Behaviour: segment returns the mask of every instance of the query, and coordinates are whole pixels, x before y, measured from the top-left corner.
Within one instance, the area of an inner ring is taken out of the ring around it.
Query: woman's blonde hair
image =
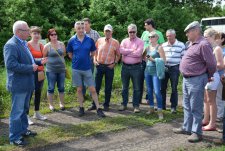
[[[219,32],[218,32],[212,28],[209,28],[205,30],[204,33],[205,34],[210,37],[214,37],[214,39],[220,39],[221,36],[220,36]]]
[[[152,36],[154,36],[158,38],[159,40],[159,35],[154,31],[153,31],[149,33],[149,37]]]

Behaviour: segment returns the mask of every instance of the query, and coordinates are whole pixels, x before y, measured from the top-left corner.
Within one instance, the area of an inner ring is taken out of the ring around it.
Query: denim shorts
[[[206,90],[217,90],[218,87],[220,82],[220,77],[218,72],[216,72],[214,73],[212,79],[213,77],[213,80],[207,83],[205,87]]]
[[[65,76],[65,72],[58,73],[50,72],[46,72],[48,84],[48,93],[54,93],[55,84],[57,83],[58,91],[59,93],[63,93],[64,91]]]
[[[84,71],[80,70],[72,69],[72,85],[75,87],[82,86],[82,81],[83,81],[85,86],[89,86],[87,87],[94,86],[95,88],[95,83],[92,73],[91,69]]]

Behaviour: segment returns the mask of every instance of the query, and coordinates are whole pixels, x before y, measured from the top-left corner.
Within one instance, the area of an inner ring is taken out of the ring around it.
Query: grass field
[[[6,71],[4,68],[0,68],[0,75],[1,79],[0,84],[0,118],[4,118],[9,116],[10,112],[11,104],[11,97],[9,93],[7,92],[6,87]],[[115,72],[113,84],[113,88],[112,95],[111,99],[112,103],[116,103],[121,102],[122,98],[121,94],[122,90],[121,76],[120,75],[121,69],[121,65],[117,65],[115,69]],[[65,103],[66,107],[71,107],[78,106],[78,101],[77,103],[75,88],[72,87],[71,82],[71,81],[66,79],[65,86]],[[42,92],[40,110],[43,114],[49,112],[48,108],[47,97],[47,80],[45,80],[44,85]],[[104,80],[102,83],[102,88],[100,92],[99,98],[100,102],[104,100]],[[91,99],[88,94],[87,94],[85,100],[85,106],[86,106],[90,105],[91,101]],[[179,94],[182,94],[182,88],[181,84],[182,82],[182,78],[180,77],[178,88]],[[31,102],[31,107],[30,113],[33,114],[33,99]],[[57,94],[57,88],[55,91],[55,95],[56,99],[58,99]],[[67,67],[71,70],[70,64],[68,62]],[[56,104],[56,108],[57,108],[59,103],[57,102],[53,102]],[[132,93],[132,89],[130,89],[130,96]],[[130,87],[132,87],[132,84],[130,84]],[[170,93],[170,87],[168,93]]]

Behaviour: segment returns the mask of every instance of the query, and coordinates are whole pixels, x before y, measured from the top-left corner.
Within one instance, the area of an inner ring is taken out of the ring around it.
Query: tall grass
[[[11,109],[11,97],[10,93],[6,90],[6,72],[5,68],[0,68],[0,75],[1,79],[0,84],[0,118],[8,117]],[[113,88],[112,92],[111,101],[113,103],[118,103],[122,101],[122,97],[121,94],[122,90],[121,73],[121,66],[120,64],[115,67],[113,84],[112,88]],[[76,93],[76,89],[72,87],[71,80],[66,79],[65,84],[65,103],[66,107],[77,107],[78,105],[77,97]],[[42,90],[41,103],[40,108],[41,112],[45,113],[49,112],[48,108],[47,97],[47,80],[45,80],[44,85]],[[104,97],[105,79],[103,78],[102,86],[100,92],[99,96],[99,100],[100,102],[104,102]],[[86,99],[84,106],[86,107],[90,105],[92,101],[92,100],[89,94],[88,89],[86,94],[85,101]],[[183,93],[182,92],[182,77],[180,76],[178,87],[179,94]],[[34,106],[33,103],[33,98],[31,102],[30,112],[32,115]],[[71,63],[67,61],[67,67],[70,71],[71,74]],[[58,99],[57,89],[55,89],[55,99],[53,100],[58,100],[59,98]],[[168,93],[171,93],[170,83],[168,83],[168,89],[169,89]],[[129,94],[132,95],[132,89],[130,89]],[[53,101],[55,102],[57,108],[58,101]],[[132,84],[130,84],[130,87],[132,87]],[[145,96],[145,91],[143,96]]]
[[[0,68],[0,78],[1,76],[0,85],[0,118],[4,117],[5,113],[6,114],[8,115],[10,111],[11,105],[11,96],[6,89],[6,70],[4,68]]]

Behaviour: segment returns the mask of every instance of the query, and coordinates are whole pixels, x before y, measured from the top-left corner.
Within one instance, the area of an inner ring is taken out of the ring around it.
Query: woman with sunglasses
[[[157,110],[159,119],[163,119],[162,106],[162,96],[160,90],[160,82],[161,82],[158,75],[157,76],[156,65],[156,58],[162,58],[164,62],[166,61],[165,54],[163,48],[158,43],[158,39],[159,37],[155,31],[154,31],[149,34],[149,40],[150,44],[146,49],[145,47],[146,61],[145,78],[146,82],[148,97],[150,108],[148,112],[145,114],[152,114],[154,111],[154,104],[153,89],[154,91],[156,96],[157,104]]]
[[[60,107],[61,110],[65,110],[64,103],[64,93],[65,73],[66,69],[65,66],[65,62],[64,57],[66,53],[65,46],[62,41],[58,41],[57,31],[53,28],[54,29],[49,29],[48,32],[47,36],[49,41],[44,47],[44,57],[48,57],[48,61],[46,65],[46,72],[48,84],[48,91],[47,95],[49,103],[49,108],[51,111],[55,111],[55,109],[53,103],[53,99],[55,84],[57,83],[58,90],[59,94],[60,104],[59,103]]]
[[[47,58],[43,58],[43,50],[44,46],[39,41],[41,38],[41,30],[39,27],[35,26],[31,26],[30,32],[31,38],[31,40],[27,43],[29,48],[32,55],[35,59],[45,59],[47,62]],[[44,67],[42,64],[40,67],[39,65],[37,71],[35,71],[35,93],[34,98],[35,114],[34,112],[33,118],[40,120],[44,120],[48,119],[44,116],[40,114],[39,110],[40,106],[41,92],[43,87],[44,81],[44,79],[38,80],[38,74],[41,73],[42,73],[44,77]],[[29,110],[27,114],[28,116],[28,124],[30,125],[35,124],[30,120],[29,115]]]
[[[202,130],[205,131],[215,131],[216,129],[216,120],[217,114],[216,97],[217,91],[220,81],[220,77],[223,76],[224,70],[223,58],[223,54],[222,47],[217,44],[215,40],[220,39],[220,36],[218,32],[211,28],[208,28],[208,29],[204,31],[204,36],[208,42],[212,45],[213,49],[213,53],[216,59],[217,65],[217,70],[213,75],[213,76],[210,81],[206,84],[205,88],[204,105],[204,118],[202,121],[202,126],[203,124]]]

